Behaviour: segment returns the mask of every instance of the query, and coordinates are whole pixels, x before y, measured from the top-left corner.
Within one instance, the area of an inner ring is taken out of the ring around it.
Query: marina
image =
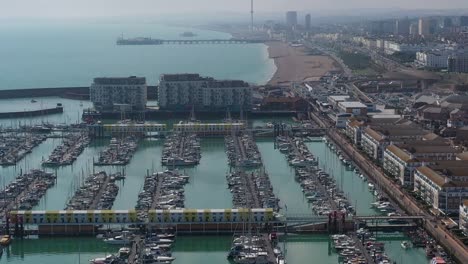
[[[26,133],[19,133],[21,134],[14,133],[10,133],[4,134],[3,132],[0,136],[0,165],[5,166],[10,166],[14,165],[21,160],[28,154],[36,147],[48,138],[44,135],[40,134]]]
[[[42,163],[43,166],[58,166],[71,165],[83,151],[90,142],[89,136],[85,133],[69,133],[64,136],[62,144],[56,147],[50,155],[49,158]]]
[[[98,173],[90,175],[85,179],[81,187],[77,189],[74,195],[68,202],[65,209],[68,210],[91,210],[95,209],[100,210],[107,210],[111,209],[120,188],[116,185],[115,181],[124,179],[124,176],[120,173],[109,175],[105,172],[98,172]]]
[[[185,207],[195,208],[203,206],[209,206],[213,208],[227,208],[231,207],[222,199],[226,199],[233,200],[226,189],[226,172],[227,172],[225,148],[222,141],[217,139],[203,139],[201,143],[203,152],[199,166],[186,169],[191,176],[191,181],[185,185]],[[311,208],[301,191],[300,185],[295,181],[295,170],[278,150],[274,150],[274,141],[267,139],[261,139],[257,144],[270,179],[272,187],[276,190],[275,194],[280,198],[281,211],[286,211],[285,204],[289,211],[295,211],[310,212]],[[114,207],[121,209],[131,208],[135,205],[139,186],[143,186],[144,178],[140,176],[134,177],[139,170],[140,175],[145,175],[148,165],[152,167],[151,171],[165,171],[159,161],[163,145],[162,141],[149,139],[145,139],[136,151],[135,156],[126,167],[126,174],[132,173],[128,175],[125,183],[117,196]],[[341,188],[341,172],[352,175],[342,179],[352,180],[352,184],[345,184],[344,194],[349,193],[348,185],[352,188],[356,184],[363,188],[359,194],[366,196],[369,191],[368,183],[359,178],[353,171],[349,171],[337,154],[329,152],[329,148],[322,142],[305,143],[320,160],[319,166],[325,171],[330,165],[334,173],[329,173],[336,181],[337,186]],[[178,246],[188,243],[186,238],[179,237],[174,245],[172,252],[176,258],[172,263],[182,263],[190,255],[203,260],[203,252],[185,251]],[[309,245],[314,245],[319,248],[323,245],[327,245],[326,239],[322,242],[306,242],[310,244],[299,244],[295,242],[287,242],[285,247],[287,248],[285,256],[288,262],[299,258],[308,259],[311,255],[297,254],[290,254],[297,249]],[[90,145],[78,159],[75,166],[87,167],[82,165],[89,161],[93,153],[99,153],[106,144],[104,140],[96,145]],[[223,241],[223,249],[217,251],[210,259],[220,259],[220,263],[224,263],[228,251],[232,242],[232,237],[221,238],[211,237],[206,240]],[[88,263],[87,260],[118,252],[120,247],[105,251],[82,259],[82,263]],[[375,196],[369,193],[371,200],[365,204],[369,213],[374,211],[370,204],[375,201]],[[337,258],[335,252],[330,255],[326,254],[315,254],[325,260]],[[136,189],[137,193],[131,191],[126,197],[121,196],[123,188]],[[62,140],[54,139],[48,139],[47,144],[60,144]],[[213,181],[221,187],[219,191],[214,189],[210,183]],[[65,167],[59,171],[67,171],[73,169]],[[403,250],[398,242],[396,250]],[[34,163],[31,159],[26,156],[28,163]],[[200,196],[200,192],[212,194]],[[223,197],[220,201],[211,197]],[[200,180],[206,175],[210,176],[204,180]],[[73,253],[76,257],[76,263],[78,253]],[[413,252],[414,248],[406,252]],[[402,238],[403,241],[410,238]],[[361,201],[357,207],[361,206]]]
[[[225,139],[226,152],[228,157],[229,163],[230,166],[235,167],[252,168],[261,166],[262,164],[261,156],[253,138],[253,136],[245,133],[238,135],[226,136]]]
[[[170,167],[171,166],[193,166],[199,164],[201,156],[200,142],[200,138],[195,134],[173,133],[166,138],[164,145],[163,153],[161,159],[162,165]]]
[[[15,180],[8,185],[0,192],[1,214],[3,218],[10,210],[30,210],[39,203],[40,199],[44,196],[47,190],[55,184],[56,180],[56,175],[40,170],[36,169],[18,176]]]
[[[129,163],[138,146],[138,138],[134,136],[128,136],[120,139],[114,138],[111,139],[108,147],[103,151],[100,154],[97,161],[94,161],[94,165],[100,166],[104,166],[125,165]]]

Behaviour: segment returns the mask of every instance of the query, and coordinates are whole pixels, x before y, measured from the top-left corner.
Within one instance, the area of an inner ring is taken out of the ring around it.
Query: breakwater
[[[36,116],[47,115],[52,114],[63,113],[63,108],[62,106],[58,106],[53,108],[48,108],[36,110],[14,111],[16,112],[0,112],[0,119],[3,118],[22,118],[22,117],[26,118]]]
[[[89,87],[58,87],[56,88],[40,88],[20,89],[16,89],[0,90],[0,99],[25,98],[47,97],[56,96],[70,99],[85,100],[89,100]],[[157,99],[157,86],[148,86],[148,99],[153,100]]]

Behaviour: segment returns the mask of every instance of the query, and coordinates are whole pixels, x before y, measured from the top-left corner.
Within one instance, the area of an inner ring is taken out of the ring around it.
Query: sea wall
[[[40,88],[22,89],[18,89],[0,90],[0,99],[24,98],[47,97],[55,96],[60,97],[72,99],[83,100],[89,100],[89,87],[60,87],[56,88]],[[148,100],[157,100],[157,86],[148,86]]]

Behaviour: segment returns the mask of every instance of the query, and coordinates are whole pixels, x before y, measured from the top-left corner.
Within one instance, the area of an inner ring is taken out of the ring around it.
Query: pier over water
[[[271,40],[261,39],[238,39],[234,38],[228,39],[192,39],[188,40],[180,39],[156,39],[145,37],[140,37],[136,38],[118,38],[116,42],[117,45],[188,45],[211,44],[255,44],[264,43]]]

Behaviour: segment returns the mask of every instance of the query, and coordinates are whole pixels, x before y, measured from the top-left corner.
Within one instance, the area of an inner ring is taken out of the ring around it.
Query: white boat
[[[113,238],[104,239],[104,242],[108,244],[115,245],[126,245],[131,244],[131,240],[129,239],[124,235],[120,235]]]
[[[90,260],[89,261],[90,264],[112,264],[117,258],[113,255],[107,255],[109,256],[99,258],[95,258]]]
[[[401,243],[401,247],[404,249],[409,249],[411,246],[410,242],[406,241],[404,241]]]
[[[237,264],[267,264],[269,263],[268,256],[266,252],[260,252],[256,253],[252,253],[240,256],[234,259],[234,262]]]
[[[120,248],[119,251],[119,257],[128,257],[130,253],[130,248],[126,247],[122,247],[124,248]]]

